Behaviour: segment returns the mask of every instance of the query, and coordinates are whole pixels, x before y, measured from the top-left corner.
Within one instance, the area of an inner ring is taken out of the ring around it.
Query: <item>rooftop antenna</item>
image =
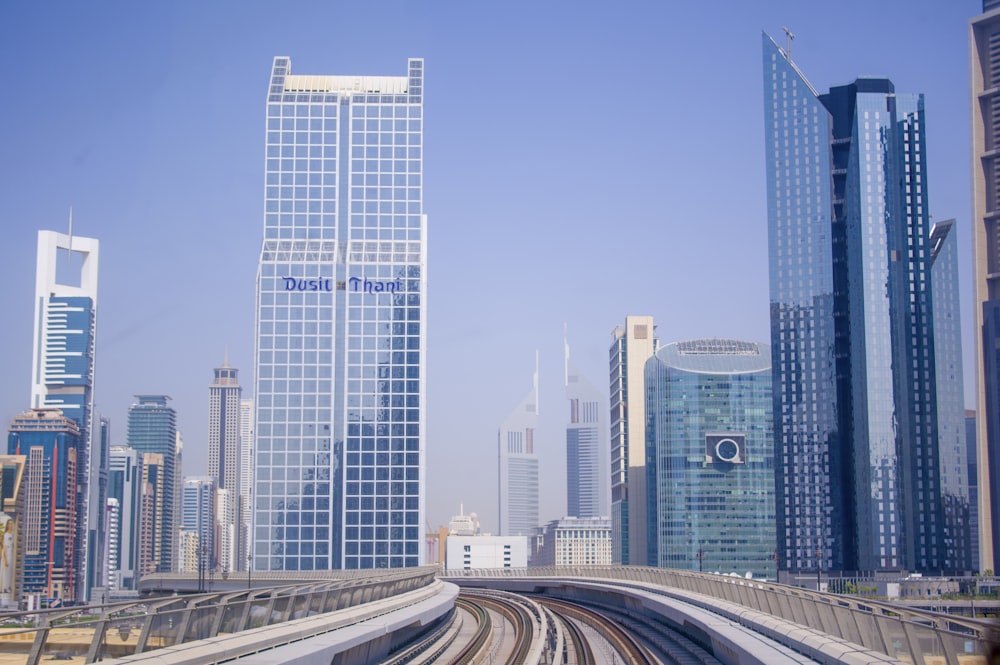
[[[793,39],[794,41],[795,35],[787,26],[783,26],[782,29],[786,36],[786,58],[791,62],[791,46]]]

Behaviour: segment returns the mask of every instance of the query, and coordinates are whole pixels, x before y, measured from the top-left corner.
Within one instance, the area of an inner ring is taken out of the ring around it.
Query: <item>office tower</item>
[[[138,451],[122,446],[113,446],[110,451],[108,488],[109,504],[112,500],[117,503],[118,523],[116,537],[119,546],[113,556],[110,552],[108,557],[109,579],[108,586],[112,589],[134,589],[137,579],[136,570],[138,559],[138,552],[142,491],[142,454]]]
[[[175,504],[170,498],[172,493],[168,493],[166,479],[166,459],[163,454],[146,452],[141,454],[140,477],[140,494],[138,510],[138,537],[136,543],[136,579],[155,572],[169,572],[161,570],[163,560],[169,558],[177,559],[173,555],[176,548],[171,543],[178,542],[176,522],[170,532],[170,543],[166,542],[165,533],[168,529],[162,514]]]
[[[774,577],[775,527],[771,355],[767,344],[727,339],[700,339],[663,345],[645,366],[647,430],[648,562],[653,566]]]
[[[117,591],[123,588],[118,576],[118,562],[120,558],[122,542],[122,520],[121,505],[117,499],[112,497],[107,499],[106,510],[106,522],[107,528],[105,542],[108,567],[106,571],[107,587],[110,591]]]
[[[215,478],[220,491],[219,500],[225,500],[232,505],[221,506],[218,512],[220,536],[218,558],[227,571],[237,570],[236,565],[244,561],[245,555],[240,547],[239,534],[242,530],[242,520],[240,516],[238,498],[242,487],[241,430],[241,412],[242,390],[238,382],[237,369],[230,367],[227,357],[222,366],[214,369],[214,381],[210,386],[208,446],[209,458],[209,475]]]
[[[610,488],[609,463],[609,453],[603,395],[579,371],[571,362],[568,342],[564,340],[565,364],[564,385],[570,408],[570,417],[566,429],[567,499],[567,514],[573,518],[608,517],[610,506],[608,497]]]
[[[498,429],[499,481],[499,536],[533,536],[539,524],[539,484],[538,457],[534,449],[534,436],[538,420],[538,361],[536,353],[536,366],[532,382],[532,388]]]
[[[25,494],[24,476],[27,459],[25,455],[0,455],[0,607],[10,610],[16,609],[20,606],[23,577],[23,560],[24,556],[23,539],[18,543],[19,535],[24,533],[24,523],[25,509],[28,504]],[[34,497],[31,503],[33,507],[37,506],[38,497]]]
[[[218,550],[215,537],[217,524],[216,511],[216,481],[214,477],[190,477],[184,479],[182,492],[180,526],[181,549],[179,572],[203,575],[216,569],[222,552]]]
[[[80,485],[75,500],[79,532],[73,541],[77,549],[75,574],[79,575],[73,586],[80,600],[86,598],[89,563],[86,558],[89,548],[90,525],[97,525],[102,504],[98,504],[99,485],[90,483],[91,469],[99,466],[98,452],[92,444],[99,245],[99,240],[49,231],[39,231],[37,247],[31,400],[31,408],[59,408],[67,417],[72,418],[80,429],[79,470]]]
[[[242,559],[235,570],[246,570],[249,564],[251,524],[253,507],[252,496],[254,435],[253,436],[254,406],[253,399],[245,398],[240,400],[240,458],[241,470],[239,496],[240,508],[240,513],[242,521],[239,541],[242,545]]]
[[[612,559],[615,564],[646,565],[646,498],[644,365],[658,348],[653,318],[649,316],[627,316],[625,325],[616,327],[613,333],[613,342],[610,348],[610,412]]]
[[[215,540],[216,558],[216,567],[219,572],[227,573],[240,569],[241,558],[239,547],[239,537],[241,530],[241,522],[235,512],[239,504],[238,498],[231,490],[217,489],[216,494],[215,514],[217,527]]]
[[[763,35],[763,49],[774,406],[776,428],[778,545],[781,569],[792,571],[827,569],[853,571],[892,570],[938,571],[951,564],[945,560],[940,499],[931,300],[930,235],[926,182],[925,116],[922,96],[896,93],[889,79],[862,78],[820,96],[772,38]]]
[[[256,399],[253,564],[255,570],[312,570],[415,566],[423,562],[425,422],[426,219],[422,210],[423,60],[410,59],[404,76],[352,76],[292,75],[288,57],[274,59],[267,99],[264,236],[258,268],[255,365]]]
[[[930,235],[934,351],[941,505],[944,539],[943,557],[953,573],[967,574],[975,569],[971,554],[967,449],[964,398],[964,383],[959,278],[959,257],[954,219],[933,224]]]
[[[978,483],[977,438],[977,429],[976,414],[974,410],[965,410],[967,477],[969,496],[969,525],[970,557],[973,570],[978,570],[980,558],[979,500]]]
[[[22,543],[16,548],[21,554],[18,589],[22,595],[40,595],[65,601],[77,598],[78,569],[82,567],[81,550],[75,543],[79,535],[76,492],[83,444],[80,429],[75,420],[66,416],[57,408],[33,408],[15,417],[9,429],[8,454],[26,456],[26,464],[23,479],[25,487],[25,503],[19,522],[13,530]]]
[[[531,558],[531,566],[611,566],[612,536],[610,521],[607,517],[574,517],[570,516],[548,522],[542,529],[541,544]]]
[[[1000,549],[1000,530],[993,527],[1000,514],[1000,213],[1000,96],[997,92],[1000,86],[1000,4],[994,0],[983,0],[983,13],[970,21],[970,75],[972,146],[972,181],[974,300],[974,338],[976,342],[976,394],[979,508],[979,571],[997,570],[996,557]]]
[[[143,502],[152,501],[148,518],[153,521],[142,531],[154,540],[145,545],[145,553],[155,559],[143,559],[142,548],[138,559],[140,575],[149,572],[174,572],[177,542],[179,486],[178,449],[178,435],[176,429],[176,413],[167,403],[170,398],[164,395],[136,395],[137,402],[129,407],[127,442],[129,447],[145,455],[150,454],[160,456],[155,458],[143,458],[143,482],[150,485],[142,490]],[[150,464],[156,469],[146,469]]]
[[[90,485],[90,497],[91,505],[105,506],[104,510],[89,511],[96,519],[89,521],[88,550],[87,561],[89,562],[87,587],[88,591],[96,587],[105,587],[109,583],[106,573],[108,569],[108,552],[107,547],[108,529],[107,516],[110,450],[110,419],[102,415],[99,419],[99,437],[93,441],[95,448],[91,457],[94,462],[88,481]]]
[[[460,570],[514,568],[525,568],[528,564],[528,538],[523,536],[465,535],[448,535],[444,541],[444,555],[442,562],[444,570]]]
[[[478,519],[478,515],[474,512],[468,515],[464,515],[464,506],[460,506],[460,515],[456,515],[451,518],[447,531],[449,535],[455,535],[468,536],[481,535],[480,523]]]

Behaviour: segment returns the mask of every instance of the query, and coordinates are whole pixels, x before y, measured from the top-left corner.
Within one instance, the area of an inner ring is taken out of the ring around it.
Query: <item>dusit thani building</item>
[[[255,383],[256,476],[253,485],[252,563],[254,570],[316,570],[414,566],[424,563],[421,532],[424,523],[425,409],[426,220],[422,208],[423,60],[411,58],[400,76],[295,75],[288,57],[274,59],[266,102],[265,215],[257,284]]]

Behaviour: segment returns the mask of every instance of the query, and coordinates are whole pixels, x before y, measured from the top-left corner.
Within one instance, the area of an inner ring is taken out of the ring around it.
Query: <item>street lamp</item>
[[[699,573],[703,573],[703,561],[705,557],[706,551],[702,548],[700,546],[696,554],[696,557],[699,563]]]
[[[821,591],[821,564],[822,550],[818,543],[816,551],[817,575],[817,592]]]
[[[205,591],[205,558],[207,554],[207,545],[202,544],[199,551],[198,566],[198,590],[200,594]]]

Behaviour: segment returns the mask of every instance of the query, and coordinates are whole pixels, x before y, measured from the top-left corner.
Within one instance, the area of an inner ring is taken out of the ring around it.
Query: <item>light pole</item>
[[[703,561],[705,557],[705,552],[703,548],[699,547],[699,549],[696,554],[696,557],[699,563],[699,573],[703,573]]]
[[[817,561],[816,559],[817,567],[817,592],[821,591],[821,564],[822,550],[818,543],[817,547],[816,552]]]
[[[199,551],[198,564],[198,590],[200,594],[205,591],[205,559],[207,552],[207,545],[202,544]]]

